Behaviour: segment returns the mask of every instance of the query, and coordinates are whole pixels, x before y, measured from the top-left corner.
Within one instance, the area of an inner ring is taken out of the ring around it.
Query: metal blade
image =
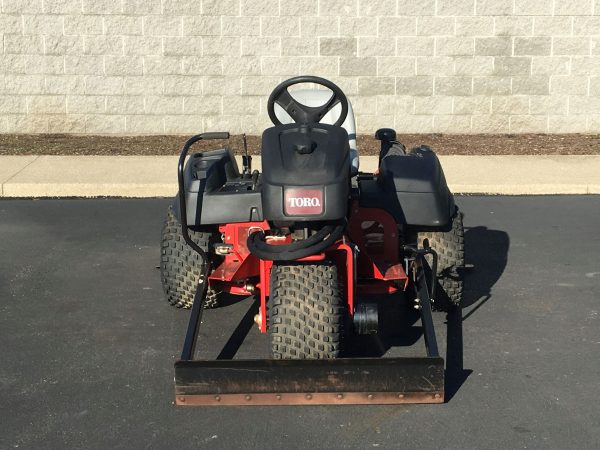
[[[444,360],[439,357],[419,358],[378,358],[311,360],[250,360],[176,361],[175,366],[175,382],[176,404],[181,405],[280,405],[303,404],[386,404],[409,403],[442,403],[444,399]]]

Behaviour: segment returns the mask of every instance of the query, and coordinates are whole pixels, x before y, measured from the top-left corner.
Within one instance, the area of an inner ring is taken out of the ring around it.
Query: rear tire
[[[341,295],[337,267],[328,261],[320,264],[297,264],[274,265],[271,272],[270,310],[269,315],[272,350],[274,359],[326,359],[337,358],[342,354],[344,326],[347,309]]]
[[[204,262],[200,255],[187,245],[182,235],[181,226],[171,207],[169,207],[162,231],[161,254],[161,262],[160,266],[162,287],[167,300],[172,306],[188,309],[192,307],[200,275],[204,266]],[[218,233],[212,232],[189,230],[190,237],[204,250],[208,252],[210,245],[219,237]],[[222,293],[216,291],[209,286],[204,304],[205,309],[218,307]]]
[[[448,311],[461,305],[463,290],[463,282],[460,270],[464,265],[464,239],[463,214],[457,209],[447,230],[423,229],[412,229],[412,241],[417,243],[418,248],[423,248],[426,240],[431,248],[438,254],[436,297],[432,306],[437,311]],[[426,258],[431,267],[432,256],[427,254]]]

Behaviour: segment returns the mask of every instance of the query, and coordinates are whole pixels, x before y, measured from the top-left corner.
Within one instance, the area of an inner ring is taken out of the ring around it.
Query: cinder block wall
[[[37,0],[3,0],[0,21],[2,40],[0,67],[0,132],[116,133],[120,134],[191,133],[207,130],[258,133],[268,124],[265,105],[268,93],[281,79],[300,74],[313,74],[330,78],[342,87],[354,103],[359,132],[371,132],[378,126],[394,126],[401,132],[442,132],[447,133],[600,132],[600,15],[600,0]]]

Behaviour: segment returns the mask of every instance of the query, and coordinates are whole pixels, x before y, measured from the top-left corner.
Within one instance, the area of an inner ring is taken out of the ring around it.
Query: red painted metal
[[[352,247],[343,240],[336,242],[336,243],[326,251],[328,255],[334,259],[338,268],[338,275],[344,277],[344,286],[346,286],[346,294],[349,314],[353,316],[354,312],[355,294],[355,287],[356,281],[355,276],[356,270],[355,272],[354,252]]]
[[[372,259],[380,259],[396,263],[399,259],[398,232],[398,227],[392,216],[382,209],[360,207],[357,201],[354,201],[351,206],[351,211],[347,228],[350,239],[361,248],[368,252]]]
[[[270,294],[270,276],[273,263],[272,261],[260,260],[260,281],[258,285],[260,292],[260,302],[259,313],[261,317],[260,328],[261,333],[267,333],[267,299]]]
[[[350,208],[350,215],[347,229],[350,241],[354,242],[359,247],[358,264],[359,278],[370,278],[387,282],[391,281],[403,282],[405,290],[408,282],[408,277],[403,268],[400,259],[398,227],[392,216],[382,209],[360,207],[357,201],[354,201]],[[394,286],[390,283],[383,283],[387,286]]]
[[[249,234],[257,229],[264,230],[269,230],[268,222],[251,222],[227,224],[219,227],[219,231],[223,234],[223,242],[232,246],[231,253],[224,256],[224,260],[212,273],[209,277],[210,281],[219,284],[230,293],[231,291],[223,285],[227,283],[237,284],[250,278],[259,276],[258,263],[258,259],[251,254],[247,247],[247,239]]]
[[[319,261],[323,261],[326,257],[325,253],[321,253],[313,255],[298,259],[297,261],[302,262]]]
[[[232,252],[224,256],[224,260],[213,272],[209,277],[210,283],[218,290],[241,296],[245,296],[253,294],[246,289],[249,280],[254,279],[259,280],[255,287],[258,291],[261,299],[260,312],[262,318],[261,325],[261,331],[266,333],[266,300],[268,293],[270,265],[266,271],[264,263],[271,263],[261,261],[249,252],[247,245],[247,237],[253,232],[259,230],[266,231],[270,228],[267,222],[251,222],[227,224],[220,226],[219,230],[223,236],[223,243],[232,245]]]
[[[346,289],[346,298],[349,313],[353,315],[356,295],[382,295],[396,292],[401,284],[406,289],[408,282],[408,277],[403,268],[400,259],[398,228],[392,216],[380,209],[359,207],[358,202],[352,202],[347,230],[347,235],[322,253],[303,258],[297,261],[305,262],[329,260],[336,262],[339,275]],[[251,254],[247,247],[248,234],[256,230],[266,231],[270,228],[267,221],[226,224],[219,227],[219,231],[223,234],[223,242],[232,246],[231,253],[224,256],[224,260],[209,277],[210,282],[216,289],[242,296],[252,295],[252,290],[247,284],[254,284],[260,299],[260,332],[267,333],[267,301],[270,294],[270,279],[273,262],[260,260]],[[277,237],[266,240],[272,245],[286,244],[291,242],[291,234],[281,238]],[[357,283],[357,279],[369,279],[367,283]],[[356,259],[353,247],[358,247]]]

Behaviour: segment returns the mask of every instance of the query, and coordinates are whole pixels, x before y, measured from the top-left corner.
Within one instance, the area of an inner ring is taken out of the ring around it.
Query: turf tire
[[[424,248],[424,242],[428,241],[429,246],[437,252],[438,260],[436,296],[433,308],[439,311],[448,311],[461,305],[463,290],[463,283],[461,269],[464,265],[464,239],[463,216],[458,209],[447,228],[443,230],[431,228],[412,228],[409,233],[412,237],[412,242],[416,242],[418,248]],[[428,254],[426,258],[431,266],[432,257]]]
[[[271,274],[269,321],[273,356],[276,359],[330,359],[340,357],[343,349],[343,337],[347,311],[341,293],[337,267],[328,261],[320,264],[307,264],[295,263],[274,265]]]
[[[193,305],[194,297],[204,262],[199,254],[186,244],[182,235],[181,226],[170,206],[162,229],[161,242],[161,261],[160,268],[163,290],[167,300],[172,306],[188,309]],[[190,237],[204,250],[208,251],[210,245],[219,237],[217,232],[195,231],[189,229]],[[222,294],[209,287],[204,305],[204,309],[217,308]]]

